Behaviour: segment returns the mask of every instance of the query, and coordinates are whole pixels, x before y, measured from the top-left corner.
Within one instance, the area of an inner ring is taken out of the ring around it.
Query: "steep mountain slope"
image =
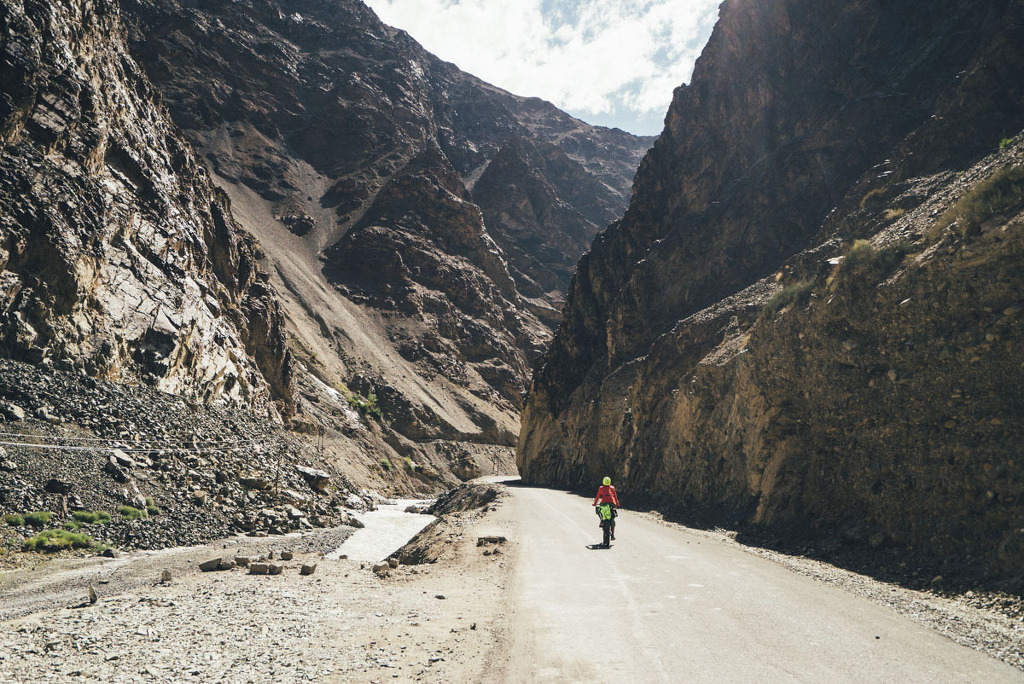
[[[933,4],[854,2],[839,6],[796,0],[729,0],[689,85],[677,90],[662,136],[640,166],[628,212],[601,235],[578,266],[560,330],[535,375],[517,450],[521,472],[530,481],[579,487],[611,473],[629,498],[651,501],[697,516],[852,539],[905,545],[924,555],[960,554],[982,560],[984,570],[1014,576],[1024,555],[1024,537],[1012,524],[1024,511],[1020,452],[1022,360],[1021,184],[1017,180],[1021,143],[1007,140],[1024,129],[1024,100],[1019,77],[1024,61],[1024,9],[1019,3],[952,0]]]
[[[233,219],[228,198],[218,190],[129,52],[116,3],[107,0],[5,1],[0,1],[0,418],[4,445],[0,447],[0,512],[7,518],[0,535],[4,556],[40,530],[21,521],[29,511],[52,517],[47,534],[62,533],[82,509],[114,513],[114,520],[82,530],[112,545],[148,548],[194,543],[244,530],[262,534],[343,523],[360,490],[337,467],[322,471],[324,456],[304,439],[280,428],[294,411],[296,383],[279,303],[257,265],[260,249]]]
[[[651,140],[586,125],[542,101],[514,96],[487,84],[430,55],[407,35],[384,25],[358,0],[280,3],[257,0],[211,3],[171,0],[123,0],[123,13],[133,28],[131,48],[232,201],[237,218],[262,244],[303,365],[318,378],[303,377],[296,422],[342,440],[344,401],[380,407],[383,431],[399,457],[430,462],[428,441],[443,440],[460,453],[466,444],[514,444],[530,362],[548,340],[575,262],[599,228],[623,212],[633,173]]]
[[[109,2],[7,3],[2,4],[3,55],[0,118],[3,152],[0,162],[0,347],[7,356],[87,371],[90,375],[121,380],[144,380],[163,390],[213,401],[247,404],[275,414],[271,399],[287,414],[292,408],[291,359],[285,344],[281,312],[256,266],[257,248],[232,219],[226,196],[215,190],[188,142],[170,122],[144,75],[129,57],[117,17],[117,7]]]

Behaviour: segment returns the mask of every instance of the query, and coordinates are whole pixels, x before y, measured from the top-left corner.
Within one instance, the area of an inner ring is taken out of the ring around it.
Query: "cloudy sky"
[[[618,127],[636,134],[660,134],[674,87],[690,80],[693,64],[709,37],[721,0],[365,0],[387,24],[406,30],[428,50],[468,72],[518,95],[541,97],[589,123]]]

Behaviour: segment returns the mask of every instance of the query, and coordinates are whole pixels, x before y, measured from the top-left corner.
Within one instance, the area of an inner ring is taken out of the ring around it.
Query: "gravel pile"
[[[113,516],[110,523],[86,525],[81,529],[95,539],[114,546],[147,549],[193,544],[239,532],[261,535],[357,523],[347,509],[373,507],[373,498],[321,462],[315,448],[261,416],[242,410],[205,406],[143,386],[118,384],[58,370],[46,370],[0,358],[0,515],[45,511],[54,513],[49,526],[61,528],[76,510],[105,511]],[[0,542],[12,549],[37,529],[0,524]],[[124,505],[148,512],[144,519],[131,520],[119,513]]]

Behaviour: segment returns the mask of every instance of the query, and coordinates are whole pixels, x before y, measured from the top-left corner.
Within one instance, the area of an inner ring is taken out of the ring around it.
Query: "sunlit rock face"
[[[286,412],[290,403],[290,368],[278,306],[256,268],[256,249],[252,240],[239,232],[225,197],[214,188],[188,142],[170,120],[125,43],[117,3],[104,1],[4,2],[1,7],[4,36],[0,101],[0,280],[0,343],[6,356],[81,370],[103,378],[147,381],[161,389],[206,400],[250,404],[276,414],[272,399]]]
[[[600,235],[578,266],[561,325],[535,373],[520,436],[517,460],[527,481],[564,486],[588,486],[611,474],[623,495],[719,522],[748,523],[816,535],[905,544],[924,555],[973,554],[990,571],[1012,574],[1021,564],[1024,540],[1011,522],[1022,515],[1022,394],[1012,386],[1024,360],[1021,204],[1011,190],[984,185],[993,174],[1022,162],[1018,134],[1024,126],[1022,13],[1021,3],[949,1],[922,7],[905,3],[730,0],[687,86],[677,89],[661,136],[640,167],[627,213]],[[973,196],[988,208],[976,224],[961,216]],[[985,203],[1000,192],[1011,200]]]
[[[131,49],[163,97],[173,117],[204,155],[219,182],[255,193],[276,221],[251,227],[264,246],[278,244],[309,252],[308,264],[290,272],[287,265],[268,267],[290,282],[324,282],[349,301],[385,316],[389,343],[430,382],[439,375],[455,385],[514,414],[521,406],[531,364],[551,335],[576,262],[602,227],[625,211],[634,172],[653,139],[587,125],[539,99],[519,97],[492,86],[431,55],[406,34],[383,24],[358,0],[205,3],[170,0],[122,0],[122,9],[131,29]],[[358,357],[342,332],[329,345]],[[337,370],[340,376],[351,375],[355,362]],[[321,354],[319,364],[339,366]]]

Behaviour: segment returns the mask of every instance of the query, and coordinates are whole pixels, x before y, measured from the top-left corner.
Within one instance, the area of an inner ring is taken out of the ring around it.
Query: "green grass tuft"
[[[24,516],[26,525],[38,528],[46,526],[49,522],[52,516],[52,513],[47,511],[38,511],[29,513]]]
[[[9,526],[16,527],[20,527],[25,525],[25,520],[24,516],[15,514],[8,514],[4,516],[4,522]]]
[[[881,188],[876,188],[866,193],[862,198],[860,202],[860,209],[871,209],[880,208],[885,198],[885,190]]]
[[[376,393],[370,392],[366,399],[357,393],[353,393],[348,396],[348,401],[350,406],[364,414],[372,416],[378,419],[383,419],[383,413],[378,404]]]
[[[128,520],[134,520],[147,518],[148,514],[145,510],[141,510],[132,506],[124,505],[118,509],[119,514],[124,518]]]
[[[937,233],[955,222],[963,235],[977,232],[985,221],[1024,204],[1024,166],[1005,166],[985,181],[977,185],[963,196],[938,219],[934,229]]]
[[[843,264],[844,269],[854,272],[882,275],[892,272],[903,260],[909,252],[909,246],[902,242],[888,244],[878,250],[866,240],[856,240],[847,252]]]
[[[73,548],[89,548],[93,546],[93,539],[88,535],[67,530],[46,530],[33,537],[25,540],[23,546],[24,550],[50,553]]]
[[[88,524],[105,524],[111,522],[111,515],[105,511],[75,511],[72,518],[81,523]]]
[[[160,511],[158,507],[154,505],[147,505],[146,509],[146,513],[150,516],[155,516],[160,515]]]
[[[379,463],[385,471],[389,471],[393,468],[391,462],[387,457],[380,459]]]
[[[794,283],[785,287],[781,290],[773,295],[765,305],[763,311],[764,315],[772,315],[793,303],[805,304],[809,301],[812,294],[814,283],[814,279],[809,279]]]

